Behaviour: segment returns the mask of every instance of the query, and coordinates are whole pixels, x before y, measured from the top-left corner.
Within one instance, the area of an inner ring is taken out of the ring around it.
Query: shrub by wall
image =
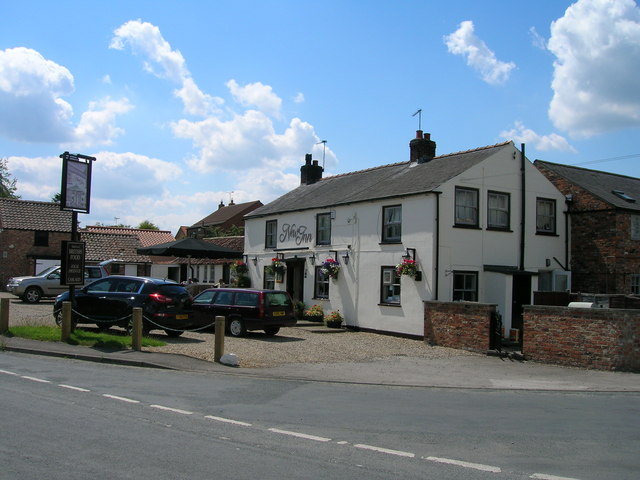
[[[601,370],[640,371],[640,310],[606,309],[591,309],[543,306],[524,306],[523,353],[527,359],[543,362]]]
[[[471,302],[448,302],[426,301],[424,305],[424,339],[428,344],[479,352],[486,352],[489,348],[490,319],[492,314],[496,309],[496,305]]]

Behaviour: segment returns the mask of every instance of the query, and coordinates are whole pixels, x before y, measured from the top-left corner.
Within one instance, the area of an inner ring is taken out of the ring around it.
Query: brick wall
[[[70,233],[50,232],[48,240],[48,246],[34,246],[34,231],[30,230],[18,230],[8,229],[0,232],[0,289],[5,290],[8,278],[14,276],[35,275],[35,258],[55,258],[59,259],[61,254],[61,240],[70,240]]]
[[[490,321],[492,313],[496,311],[496,305],[482,304],[471,302],[448,302],[426,301],[424,305],[424,340],[429,344],[485,353],[489,348]]]
[[[549,363],[603,370],[640,371],[640,310],[604,309],[588,309],[542,306],[524,306],[523,353],[527,359]]]

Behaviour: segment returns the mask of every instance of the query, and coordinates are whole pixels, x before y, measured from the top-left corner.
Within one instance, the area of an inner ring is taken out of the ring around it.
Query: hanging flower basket
[[[247,273],[248,273],[248,267],[246,263],[240,260],[239,260],[231,264],[231,269],[235,274],[239,275],[243,275]]]
[[[321,265],[321,272],[326,276],[328,276],[334,279],[337,279],[340,269],[340,265],[335,259],[331,258],[327,258]]]
[[[274,275],[281,276],[283,275],[285,271],[286,266],[285,268],[284,262],[278,258],[272,258],[271,264],[266,266],[266,270],[269,274]]]
[[[418,271],[417,266],[415,261],[411,259],[403,259],[403,262],[396,266],[396,274],[399,276],[406,275],[411,277],[415,279]]]

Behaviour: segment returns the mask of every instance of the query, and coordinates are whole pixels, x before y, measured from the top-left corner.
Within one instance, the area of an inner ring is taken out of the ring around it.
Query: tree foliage
[[[144,220],[135,228],[142,229],[155,230],[159,230],[159,227],[149,220]]]
[[[16,188],[16,179],[12,177],[11,173],[9,172],[8,165],[8,160],[5,158],[0,158],[0,198],[12,198],[17,199],[21,197],[15,194]]]
[[[235,225],[233,225],[226,229],[221,227],[206,227],[204,236],[209,238],[214,237],[244,236],[244,227]]]

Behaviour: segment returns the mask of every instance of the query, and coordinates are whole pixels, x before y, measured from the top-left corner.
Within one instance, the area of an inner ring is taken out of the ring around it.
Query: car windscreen
[[[291,305],[289,297],[285,292],[266,292],[266,302],[268,306],[283,306],[290,307]]]

